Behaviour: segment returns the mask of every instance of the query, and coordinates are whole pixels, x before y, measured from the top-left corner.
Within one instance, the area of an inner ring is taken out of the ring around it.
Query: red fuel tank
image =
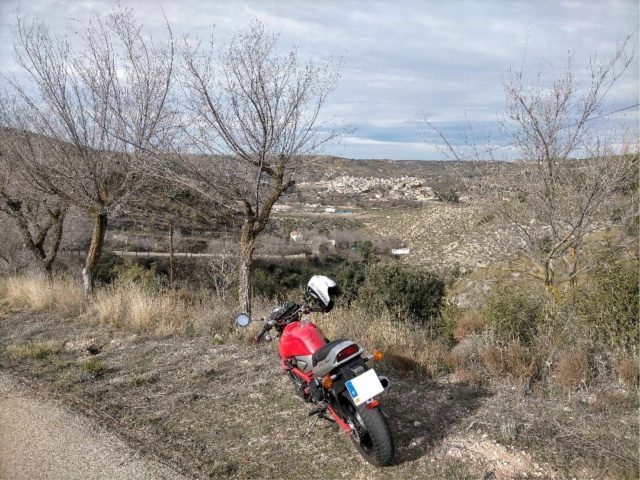
[[[295,356],[304,356],[312,354],[328,342],[323,333],[317,326],[307,320],[302,320],[291,323],[285,327],[280,337],[279,344],[279,350],[282,358],[287,358]]]

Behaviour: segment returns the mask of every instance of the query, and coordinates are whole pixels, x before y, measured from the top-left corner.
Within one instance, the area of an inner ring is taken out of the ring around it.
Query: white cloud
[[[496,115],[504,109],[503,81],[509,66],[523,67],[534,75],[549,61],[556,69],[565,67],[567,51],[576,51],[576,73],[580,73],[590,53],[606,56],[615,46],[617,40],[638,28],[638,0],[488,0],[480,2],[473,0],[429,1],[419,0],[325,0],[318,2],[303,0],[246,0],[205,2],[198,0],[160,1],[175,35],[207,36],[211,25],[215,24],[214,37],[221,44],[254,17],[281,31],[280,47],[283,51],[296,45],[302,58],[344,58],[341,82],[327,103],[325,113],[361,125],[360,141],[339,146],[350,156],[358,158],[404,158],[408,155],[436,155],[406,140],[420,132],[424,112],[434,121],[462,127],[466,119],[483,124],[482,131],[492,122],[498,130]],[[91,9],[104,13],[115,5],[115,0],[17,0],[22,12],[39,16],[60,32],[70,15],[87,19]],[[610,94],[609,102],[603,108],[612,110],[638,102],[638,57]],[[9,2],[0,0],[0,70],[11,71],[11,8]],[[145,28],[161,36],[164,20],[155,0],[136,0],[122,3],[134,8]],[[382,156],[372,157],[378,147]]]

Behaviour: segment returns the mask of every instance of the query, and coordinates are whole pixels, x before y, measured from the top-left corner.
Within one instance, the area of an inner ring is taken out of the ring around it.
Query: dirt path
[[[49,480],[92,479],[181,479],[185,478],[164,465],[143,458],[116,437],[86,418],[71,412],[53,401],[38,398],[34,391],[20,384],[8,374],[0,372],[0,479],[25,480],[45,479]]]

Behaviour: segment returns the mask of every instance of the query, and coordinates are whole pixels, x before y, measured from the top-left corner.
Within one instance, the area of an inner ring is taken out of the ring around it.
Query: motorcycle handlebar
[[[323,309],[319,307],[311,307],[307,306],[305,307],[304,308],[303,313],[323,313]]]
[[[254,338],[255,343],[258,343],[264,335],[267,332],[271,329],[271,325],[268,321]]]
[[[266,323],[260,331],[254,338],[255,343],[259,343],[262,338],[274,325],[278,319],[278,315],[282,312],[273,312],[270,316]],[[298,306],[296,313],[301,313],[306,314],[314,312],[323,312],[322,308],[315,307],[311,307],[303,304]]]

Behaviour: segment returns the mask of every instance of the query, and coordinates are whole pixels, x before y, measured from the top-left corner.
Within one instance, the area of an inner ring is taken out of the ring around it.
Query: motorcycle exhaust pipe
[[[382,385],[384,389],[387,389],[390,384],[390,383],[387,377],[385,376],[378,376],[379,380]]]

